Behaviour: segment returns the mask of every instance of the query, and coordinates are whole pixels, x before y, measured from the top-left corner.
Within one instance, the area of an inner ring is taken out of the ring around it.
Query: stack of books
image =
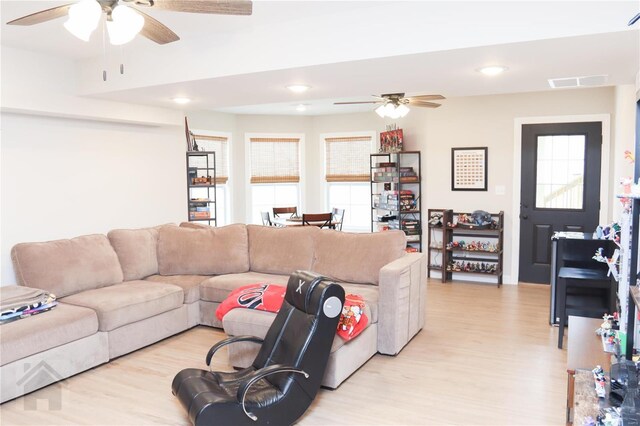
[[[408,235],[417,235],[421,233],[420,220],[414,219],[405,219],[401,220],[394,220],[389,222],[389,227],[392,229],[400,229],[404,231]]]
[[[378,205],[377,206],[378,208],[396,211],[409,211],[414,209],[415,203],[415,196],[411,190],[402,190],[400,191],[394,190],[383,191],[380,196]]]
[[[189,215],[190,219],[210,219],[210,210],[209,206],[207,202],[191,202],[189,209]]]
[[[373,182],[400,182],[405,183],[418,182],[419,178],[413,168],[414,167],[402,167],[398,168],[395,163],[378,163],[377,171],[374,172],[373,177]]]

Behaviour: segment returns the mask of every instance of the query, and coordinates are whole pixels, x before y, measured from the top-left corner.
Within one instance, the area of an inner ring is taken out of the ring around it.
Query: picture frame
[[[488,147],[458,147],[452,148],[451,167],[451,191],[487,191],[488,175],[487,171],[488,167]]]

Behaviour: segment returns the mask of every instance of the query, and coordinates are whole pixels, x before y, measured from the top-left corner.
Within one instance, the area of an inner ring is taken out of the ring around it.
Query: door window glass
[[[557,209],[583,209],[584,180],[585,164],[585,135],[547,135],[537,137],[536,189],[536,208]]]

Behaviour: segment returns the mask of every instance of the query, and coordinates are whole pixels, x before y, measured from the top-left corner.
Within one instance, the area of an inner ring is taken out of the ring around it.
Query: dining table
[[[303,226],[302,216],[292,216],[290,217],[276,217],[272,219],[272,223],[278,226],[288,227],[295,226]],[[334,229],[341,223],[338,221],[332,220],[328,223],[328,228]],[[318,226],[323,225],[326,221],[310,221],[309,224],[313,226]]]

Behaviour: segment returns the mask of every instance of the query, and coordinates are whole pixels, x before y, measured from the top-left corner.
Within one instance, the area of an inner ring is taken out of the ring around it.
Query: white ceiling
[[[255,1],[253,15],[249,17],[202,15],[161,11],[144,11],[171,27],[182,39],[168,46],[160,46],[140,37],[125,47],[126,74],[102,83],[101,35],[95,34],[89,43],[80,42],[64,30],[61,19],[30,27],[2,26],[0,33],[2,46],[34,51],[78,61],[79,94],[124,102],[175,108],[169,99],[181,95],[194,99],[187,109],[199,110],[206,109],[242,114],[279,114],[316,115],[370,110],[371,106],[333,106],[336,100],[368,100],[371,94],[405,92],[410,95],[436,93],[451,97],[550,90],[546,79],[601,74],[608,74],[608,85],[632,84],[640,66],[640,30],[626,27],[626,22],[640,10],[638,1],[535,2],[527,1],[494,2],[472,1],[463,2],[279,1]],[[3,22],[43,9],[66,3],[58,1],[9,1],[1,0],[0,15]],[[506,65],[510,69],[501,76],[489,78],[477,73],[477,68],[490,64]],[[283,86],[300,81],[313,86],[312,90],[302,95],[289,92]],[[294,109],[300,103],[307,104],[307,111],[301,114]],[[121,56],[109,49],[110,60],[119,61]]]

